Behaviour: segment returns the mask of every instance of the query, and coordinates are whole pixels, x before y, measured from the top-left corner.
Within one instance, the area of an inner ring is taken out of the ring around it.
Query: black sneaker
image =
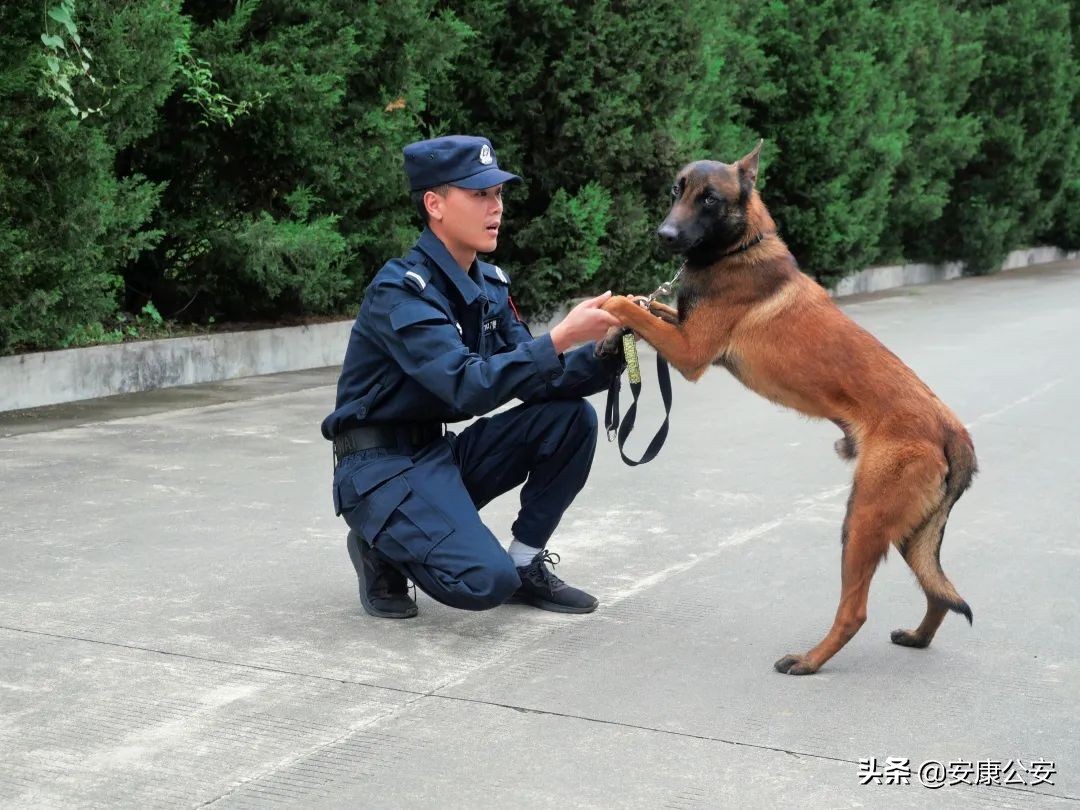
[[[355,531],[350,531],[347,540],[347,548],[358,577],[360,600],[365,611],[374,617],[399,619],[415,617],[418,613],[417,605],[408,594],[408,579],[374,550],[361,540]]]
[[[559,563],[559,556],[542,549],[527,565],[516,568],[522,584],[508,601],[527,604],[545,610],[564,613],[589,613],[594,611],[598,605],[597,599],[581,590],[568,585],[556,576],[548,566]]]

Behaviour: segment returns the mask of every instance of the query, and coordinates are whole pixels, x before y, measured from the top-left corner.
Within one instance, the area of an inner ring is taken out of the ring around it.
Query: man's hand
[[[552,329],[550,335],[557,353],[561,353],[582,342],[602,339],[610,328],[619,325],[619,319],[600,308],[611,298],[611,292],[607,291],[601,295],[583,302],[574,307],[562,321]]]

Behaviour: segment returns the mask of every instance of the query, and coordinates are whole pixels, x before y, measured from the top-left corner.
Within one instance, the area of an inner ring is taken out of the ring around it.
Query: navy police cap
[[[499,169],[495,153],[488,139],[476,136],[451,135],[412,143],[403,148],[405,168],[412,192],[446,184],[468,189],[482,189],[509,182],[520,181],[521,177]]]

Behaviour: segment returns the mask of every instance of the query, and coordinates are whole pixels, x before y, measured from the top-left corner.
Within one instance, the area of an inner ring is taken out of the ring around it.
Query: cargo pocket
[[[412,558],[422,563],[426,562],[429,554],[438,544],[452,532],[453,528],[441,510],[413,488],[397,508],[398,516],[385,527],[386,532],[406,550]]]
[[[358,506],[360,532],[369,543],[373,543],[375,538],[385,525],[394,511],[408,496],[411,489],[403,474],[407,470],[413,466],[410,457],[394,455],[378,458],[362,466],[353,473],[350,479],[355,492],[360,499]]]

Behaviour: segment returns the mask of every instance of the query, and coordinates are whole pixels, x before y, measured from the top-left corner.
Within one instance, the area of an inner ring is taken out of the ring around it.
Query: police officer
[[[577,344],[600,339],[619,322],[600,308],[611,292],[579,304],[548,334],[534,339],[510,299],[508,273],[476,257],[495,250],[503,213],[502,186],[521,179],[499,168],[491,143],[483,137],[447,136],[410,144],[403,152],[413,200],[426,225],[410,253],[383,266],[366,290],[349,341],[337,390],[336,408],[322,423],[323,436],[333,441],[335,462],[333,489],[335,508],[350,528],[346,545],[358,577],[362,606],[370,615],[388,618],[415,617],[418,608],[407,592],[407,579],[440,603],[480,611],[511,600],[558,612],[587,613],[597,608],[596,598],[559,580],[550,567],[559,558],[544,549],[562,516],[586,481],[595,449],[598,420],[584,397],[604,389],[622,366],[621,357],[596,358],[591,343],[570,351]],[[521,503],[508,552],[479,518],[479,508],[522,483]],[[476,421],[456,435],[444,425],[484,415],[517,398],[522,404]]]

